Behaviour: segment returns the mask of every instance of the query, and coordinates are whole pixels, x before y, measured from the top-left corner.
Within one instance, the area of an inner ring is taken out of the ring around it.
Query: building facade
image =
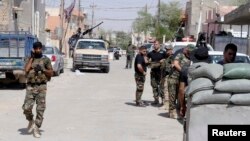
[[[213,16],[217,14],[219,14],[219,7],[223,5],[230,5],[232,2],[228,0],[218,0],[214,1],[206,0],[189,0],[186,4],[186,13],[185,18],[186,16],[185,31],[185,36],[189,36],[194,35],[192,36],[197,37],[199,27],[199,25],[201,30],[202,28],[202,24],[198,24],[201,23],[206,23],[207,18],[208,14],[208,11],[215,9],[214,13],[211,13]],[[200,18],[200,12],[201,14],[201,19]]]
[[[0,7],[0,30],[3,31],[28,31],[39,38],[40,41],[45,42],[45,1],[43,0],[1,0]]]

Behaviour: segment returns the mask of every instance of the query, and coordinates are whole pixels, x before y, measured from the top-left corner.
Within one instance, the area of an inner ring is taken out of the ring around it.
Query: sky
[[[88,15],[88,21],[91,25],[92,13],[91,5],[95,5],[94,16],[94,24],[99,24],[102,20],[104,23],[100,27],[106,29],[104,30],[119,31],[123,31],[127,32],[131,31],[133,19],[137,18],[137,12],[147,5],[148,7],[148,11],[154,15],[157,11],[157,8],[158,0],[81,0],[81,6]],[[60,3],[61,0],[46,0],[46,5],[50,7],[59,7]],[[180,2],[184,8],[187,0],[161,0],[161,2],[167,3],[171,1],[180,1]],[[68,7],[73,0],[65,0],[65,7]],[[75,9],[76,8],[78,8],[78,1],[80,0],[75,0],[77,1]]]

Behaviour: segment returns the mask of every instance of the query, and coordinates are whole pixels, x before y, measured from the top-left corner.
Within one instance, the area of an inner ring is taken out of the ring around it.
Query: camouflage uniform
[[[142,74],[135,73],[136,88],[136,103],[142,102],[141,101],[141,97],[143,93],[145,80],[145,75],[140,75]]]
[[[176,109],[176,101],[178,92],[179,84],[179,79],[180,73],[176,70],[174,70],[172,76],[171,74],[168,80],[169,97],[169,110],[173,110]],[[183,67],[190,64],[190,60],[182,53],[179,53],[174,59],[174,60],[178,60],[181,67]]]
[[[150,74],[151,81],[151,85],[153,89],[153,96],[156,101],[158,101],[160,95],[161,98],[163,96],[159,93],[158,92],[158,86],[160,86],[160,82],[162,77],[161,74],[161,72],[155,71],[151,71]]]
[[[164,106],[166,106],[166,109],[170,109],[168,108],[167,107],[169,107],[169,92],[168,81],[169,77],[172,73],[173,69],[172,70],[171,64],[173,60],[173,56],[169,56],[164,62],[161,67],[162,78],[160,84],[161,88],[163,91],[163,102]]]
[[[34,60],[32,63],[32,69],[28,72],[27,77],[27,82],[26,95],[23,106],[22,107],[24,111],[23,113],[25,114],[26,118],[28,121],[32,121],[33,119],[33,115],[32,110],[35,103],[36,101],[37,105],[36,111],[37,113],[35,123],[39,129],[41,127],[43,119],[43,115],[46,107],[46,95],[47,87],[46,82],[47,84],[48,79],[44,73],[42,72],[35,72],[34,68],[39,64],[42,68],[43,70],[45,69],[52,68],[50,59],[44,56],[41,58],[34,58]]]
[[[126,68],[132,68],[132,63],[134,55],[134,52],[133,45],[129,45],[127,49],[127,53],[126,64]]]

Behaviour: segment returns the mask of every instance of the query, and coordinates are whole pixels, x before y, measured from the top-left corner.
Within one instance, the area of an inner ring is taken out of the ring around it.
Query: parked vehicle
[[[120,55],[118,50],[114,52],[114,58],[115,60],[119,60]]]
[[[173,52],[177,52],[176,51],[181,49],[185,47],[189,44],[197,45],[196,44],[196,42],[173,42],[170,44],[174,47]],[[209,50],[210,51],[214,51],[213,47],[209,44],[207,44],[207,46]],[[165,43],[165,45],[169,45],[169,43]]]
[[[24,88],[26,84],[26,80],[24,68],[25,62],[30,55],[33,45],[33,43],[37,41],[37,38],[28,32],[23,32],[25,31],[19,32],[10,31],[8,32],[1,32],[0,35],[0,78],[1,82],[6,83],[14,82],[16,81],[20,83],[20,86]]]
[[[59,76],[61,72],[62,74],[64,71],[64,54],[60,53],[59,49],[56,47],[49,46],[45,46],[44,48],[43,46],[43,55],[48,56],[46,57],[50,58],[54,73],[54,76]]]
[[[108,73],[110,69],[110,65],[109,60],[108,51],[104,41],[100,39],[79,39],[76,44],[76,46],[74,50],[73,65],[73,71],[75,71],[77,69],[93,68],[97,68],[101,70],[106,73]]]
[[[212,63],[216,64],[217,63],[221,60],[223,60],[223,52],[221,51],[209,51],[209,56],[211,57]],[[237,53],[236,55],[235,62],[238,63],[250,63],[250,59],[248,55],[240,53]]]

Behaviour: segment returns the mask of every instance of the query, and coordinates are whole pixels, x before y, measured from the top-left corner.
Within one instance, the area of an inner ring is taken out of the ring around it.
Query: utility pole
[[[159,25],[160,23],[160,2],[161,4],[160,0],[158,0],[158,10],[157,21]]]
[[[94,24],[94,12],[96,5],[94,3],[94,1],[92,5],[89,6],[92,8],[92,14],[91,27],[92,28]],[[92,38],[92,30],[90,33],[90,37]]]
[[[93,27],[94,21],[94,12],[96,5],[94,3],[94,1],[92,5],[89,6],[92,8],[92,14],[91,27]]]
[[[199,18],[197,31],[197,35],[196,39],[198,40],[199,33],[201,29],[202,17],[202,13],[203,1],[205,0],[201,0],[200,7],[200,11]]]
[[[81,7],[81,0],[79,0],[78,11],[79,9],[78,14],[78,23],[77,24],[79,28],[80,26],[80,19]]]
[[[159,0],[158,1],[158,11],[157,18],[156,31],[156,38],[159,38],[160,32],[160,5],[161,1]]]
[[[62,52],[63,44],[63,37],[64,29],[63,25],[64,19],[64,0],[61,0],[60,9],[60,22],[59,35],[58,33],[59,37],[59,48],[60,52]]]

